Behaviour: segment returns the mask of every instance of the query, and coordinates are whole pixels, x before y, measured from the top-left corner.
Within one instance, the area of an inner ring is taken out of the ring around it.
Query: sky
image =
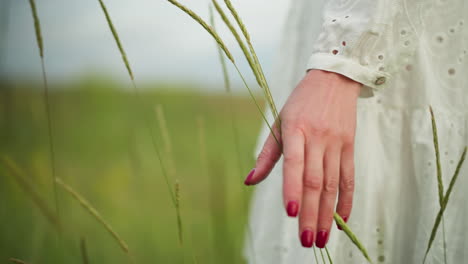
[[[104,0],[130,61],[137,81],[190,82],[208,86],[222,82],[222,75],[216,45],[213,40],[201,27],[185,14],[165,0]],[[127,78],[127,74],[116,45],[97,0],[36,0],[44,40],[46,65],[49,78],[53,80],[72,80],[90,73],[104,74],[117,79]],[[0,5],[0,73],[3,78],[40,78],[41,71],[29,1],[25,0],[1,0]],[[280,41],[283,23],[288,10],[288,0],[231,0],[241,15],[251,34],[253,43],[268,76]],[[242,55],[235,41],[217,16],[218,31],[238,60],[242,61]],[[205,20],[209,21],[208,0],[178,0],[202,16]],[[241,71],[250,76],[246,63],[241,63]]]

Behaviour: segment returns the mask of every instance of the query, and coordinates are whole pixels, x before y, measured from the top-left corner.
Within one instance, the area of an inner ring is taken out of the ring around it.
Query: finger
[[[339,192],[337,208],[337,213],[342,217],[345,222],[347,222],[351,213],[353,201],[353,196],[355,183],[354,158],[354,149],[352,145],[347,147],[343,148],[341,156],[340,167],[340,173]]]
[[[333,217],[338,190],[340,166],[341,144],[333,144],[326,149],[324,156],[324,175],[323,188],[321,194],[317,228],[318,231],[315,244],[319,248],[324,248],[328,241],[329,236],[332,223],[333,223]]]
[[[304,247],[312,247],[315,238],[320,195],[322,189],[323,177],[323,155],[324,147],[320,140],[316,140],[310,143],[306,143],[305,152],[305,165],[303,179],[303,192],[300,219],[301,242]]]
[[[302,130],[298,129],[289,129],[285,127],[282,132],[283,134],[283,153],[284,157],[283,166],[283,197],[284,203],[288,216],[292,217],[296,217],[298,214],[301,202],[302,194],[302,183],[304,167],[304,145],[305,139]]]
[[[258,183],[265,179],[269,174],[277,162],[281,155],[281,150],[280,146],[281,142],[280,134],[276,124],[273,124],[272,129],[275,136],[271,133],[269,135],[263,146],[262,150],[259,155],[256,162],[256,168],[252,169],[246,178],[244,184],[247,185],[253,185]]]

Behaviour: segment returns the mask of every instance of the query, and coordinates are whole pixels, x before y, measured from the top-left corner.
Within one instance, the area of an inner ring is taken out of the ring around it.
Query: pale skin
[[[311,247],[315,241],[316,247],[324,247],[328,240],[333,221],[333,215],[335,211],[346,221],[350,216],[353,202],[354,182],[354,142],[356,123],[356,103],[362,84],[336,73],[315,69],[309,71],[290,95],[280,113],[281,127],[281,136],[276,128],[275,133],[284,151],[270,133],[257,160],[255,169],[250,173],[245,183],[249,185],[257,184],[267,177],[279,159],[283,154],[283,200],[286,213],[292,217],[299,216],[299,239],[304,247]]]

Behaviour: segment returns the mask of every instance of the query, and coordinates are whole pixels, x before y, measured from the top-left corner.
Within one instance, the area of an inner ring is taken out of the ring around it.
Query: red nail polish
[[[308,229],[307,229],[303,231],[301,235],[301,243],[303,247],[307,247],[308,248],[312,247],[314,239],[314,235],[312,231]]]
[[[326,230],[322,230],[317,233],[317,236],[315,244],[318,248],[324,248],[327,242],[328,236],[328,232]]]
[[[342,219],[343,219],[345,223],[347,223],[348,217],[346,216],[347,217],[342,217]],[[339,230],[343,230],[342,229],[337,223],[337,227]]]
[[[298,207],[299,209],[298,202],[296,201],[289,201],[287,205],[287,213],[289,217],[296,217],[298,214]]]
[[[244,182],[245,185],[252,185],[252,183],[250,182],[253,175],[255,171],[255,168],[251,170],[246,178]]]

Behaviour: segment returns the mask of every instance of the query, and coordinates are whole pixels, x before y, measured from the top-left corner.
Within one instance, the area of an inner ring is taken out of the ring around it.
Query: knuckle
[[[338,190],[338,179],[335,177],[327,177],[325,180],[323,188],[323,191],[327,193],[336,193]]]
[[[350,192],[354,191],[355,184],[355,180],[353,176],[351,175],[347,175],[349,176],[344,176],[340,181],[340,191],[346,192]]]
[[[273,153],[272,149],[269,147],[264,147],[260,153],[257,158],[257,161],[261,161],[260,162],[264,161],[268,161],[273,160],[273,156],[272,158]]]
[[[341,133],[341,137],[343,144],[343,145],[348,146],[350,146],[354,144],[354,135],[352,133],[348,132],[343,132]]]
[[[305,177],[303,181],[304,188],[314,191],[321,191],[323,186],[323,182],[321,178],[322,177],[312,176],[310,177]]]
[[[319,137],[323,137],[328,136],[332,133],[331,130],[328,125],[327,125],[323,122],[317,122],[312,125],[310,129],[310,133],[312,136]]]
[[[283,161],[286,166],[299,164],[303,161],[303,157],[302,157],[296,153],[287,153],[289,154],[284,156],[284,161]]]

